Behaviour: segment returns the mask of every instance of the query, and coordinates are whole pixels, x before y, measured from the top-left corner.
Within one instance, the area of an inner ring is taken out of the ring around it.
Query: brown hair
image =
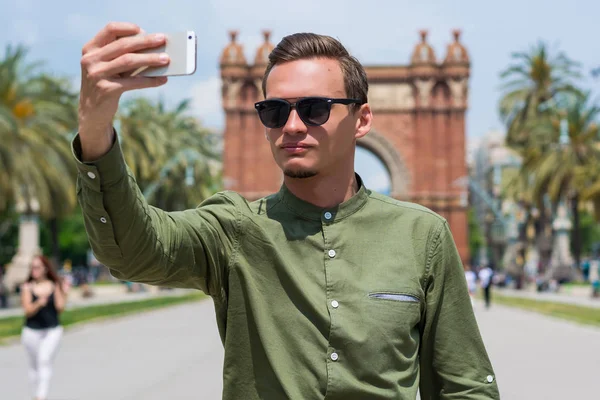
[[[42,255],[37,255],[32,259],[32,263],[35,259],[39,259],[45,267],[45,271],[48,279],[54,282],[57,288],[61,289],[61,279],[56,272],[54,268],[48,258]],[[33,281],[33,277],[30,271],[29,277],[27,278],[27,282]]]
[[[349,98],[353,98],[361,101],[361,104],[367,103],[368,85],[367,75],[363,67],[355,57],[351,56],[341,42],[333,37],[311,33],[298,33],[285,36],[272,51],[269,55],[269,62],[266,68],[262,83],[263,96],[266,96],[266,82],[272,68],[277,64],[304,59],[321,58],[333,59],[338,61],[344,78],[344,83],[346,94]],[[354,103],[354,110],[361,106]]]

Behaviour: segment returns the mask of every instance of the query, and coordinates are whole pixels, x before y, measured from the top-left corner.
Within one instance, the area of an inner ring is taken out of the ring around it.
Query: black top
[[[59,319],[58,312],[55,306],[54,297],[54,290],[50,295],[47,303],[44,307],[40,308],[36,314],[26,319],[26,326],[32,329],[44,329],[51,328],[55,327],[59,325]],[[35,301],[38,297],[32,292],[32,300]]]

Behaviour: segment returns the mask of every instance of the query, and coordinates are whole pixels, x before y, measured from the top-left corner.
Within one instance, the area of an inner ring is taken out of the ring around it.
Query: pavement
[[[50,400],[121,400],[196,399],[217,400],[221,398],[223,349],[218,335],[212,301],[207,300],[139,314],[130,317],[84,325],[66,331],[55,365]],[[593,398],[597,388],[600,347],[600,329],[583,326],[530,312],[496,305],[487,310],[478,302],[475,311],[486,346],[494,367],[502,398],[510,400],[556,400],[583,398]],[[19,343],[0,348],[0,399],[17,400],[29,398],[25,352]]]

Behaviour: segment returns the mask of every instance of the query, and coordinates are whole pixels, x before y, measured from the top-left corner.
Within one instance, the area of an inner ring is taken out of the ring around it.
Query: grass
[[[590,282],[569,282],[561,285],[561,287],[591,287],[591,286]]]
[[[89,285],[92,286],[109,286],[124,285],[122,282],[118,281],[97,281]]]
[[[492,303],[496,303],[507,306],[514,307],[536,312],[543,314],[580,323],[585,325],[600,326],[600,309],[596,308],[539,300],[528,299],[516,297],[503,296],[497,292],[492,294]]]
[[[199,300],[206,298],[204,294],[200,292],[178,296],[171,296],[159,297],[137,301],[83,307],[64,311],[60,316],[61,324],[65,327],[71,326],[79,323],[107,318],[123,316],[138,312],[156,309]],[[0,341],[16,336],[20,335],[24,320],[24,316],[14,316],[0,319]]]

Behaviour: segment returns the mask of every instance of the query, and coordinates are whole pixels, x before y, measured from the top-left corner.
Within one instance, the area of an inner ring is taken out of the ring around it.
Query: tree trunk
[[[57,268],[60,266],[60,260],[61,258],[59,240],[59,223],[58,218],[54,217],[49,220],[49,227],[51,235],[51,240],[52,254],[51,258]]]
[[[581,241],[580,216],[578,207],[579,199],[579,194],[575,194],[571,201],[573,220],[573,229],[572,233],[573,237],[573,255],[575,263],[576,268],[578,271],[580,267],[581,255],[581,249],[582,245]]]

